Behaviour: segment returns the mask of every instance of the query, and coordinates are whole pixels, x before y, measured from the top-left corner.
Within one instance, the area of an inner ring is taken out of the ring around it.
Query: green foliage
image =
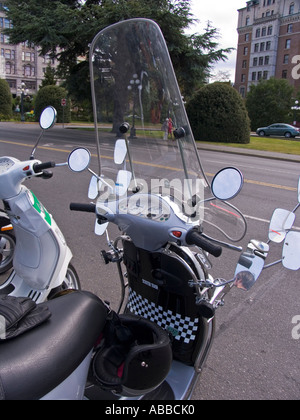
[[[3,119],[10,119],[12,115],[12,96],[10,90],[10,88],[6,80],[0,79],[0,118]]]
[[[232,143],[249,143],[250,139],[250,121],[243,100],[236,90],[227,83],[216,82],[205,86],[196,92],[194,96],[187,104],[187,111],[194,135],[196,140]]]
[[[251,122],[251,129],[256,130],[257,128],[267,126],[273,123],[284,123],[291,122],[291,111],[293,88],[286,79],[280,79],[271,78],[268,80],[262,80],[256,85],[251,86],[246,98],[246,105]]]
[[[63,111],[64,113],[64,122],[66,123],[70,122],[70,102],[71,101],[67,100],[67,105],[64,110],[61,104],[61,100],[67,98],[67,91],[63,88],[59,86],[50,85],[40,89],[37,95],[35,103],[35,117],[36,121],[39,121],[40,116],[42,112],[46,107],[51,105],[56,109],[57,113],[57,122],[62,124],[63,120]]]
[[[89,51],[88,47],[98,32],[109,25],[119,21],[137,17],[153,19],[159,24],[166,39],[170,53],[183,95],[188,99],[194,91],[204,83],[212,65],[217,61],[226,59],[226,55],[232,49],[219,49],[216,41],[218,34],[217,30],[209,26],[204,34],[185,35],[185,31],[194,21],[190,11],[190,0],[88,0],[84,2],[76,0],[45,1],[31,0],[24,1],[14,0],[6,0],[8,8],[7,14],[14,26],[6,31],[13,43],[28,41],[40,47],[43,55],[47,53],[55,55],[57,46],[59,48],[58,59],[60,63],[60,78],[67,79],[67,88],[76,99],[81,101],[88,97],[90,93],[88,82],[88,60],[78,64],[77,57],[88,57]]]
[[[55,72],[55,70],[50,66],[52,65],[48,65],[45,72],[44,77],[44,78],[42,81],[41,87],[43,88],[43,87],[51,85],[56,85]]]

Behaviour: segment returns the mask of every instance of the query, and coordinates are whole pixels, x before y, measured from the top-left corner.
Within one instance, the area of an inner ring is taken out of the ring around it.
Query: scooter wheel
[[[15,235],[9,231],[5,231],[7,232],[1,232],[0,235],[0,274],[2,274],[9,270],[11,267],[12,269],[13,262],[13,258],[15,250],[15,246],[16,242]]]
[[[50,300],[58,297],[63,294],[64,294],[68,291],[81,290],[81,284],[76,270],[72,264],[69,264],[65,279],[64,280],[62,284],[58,287],[52,290],[51,291],[49,295],[48,300]]]

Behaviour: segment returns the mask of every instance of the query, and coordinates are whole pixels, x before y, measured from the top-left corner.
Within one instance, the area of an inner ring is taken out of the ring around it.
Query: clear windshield
[[[100,169],[101,175],[106,177],[107,184],[113,186],[107,191],[112,192],[114,184],[126,186],[126,193],[156,193],[170,197],[180,206],[190,222],[203,224],[207,220],[208,226],[220,225],[222,215],[226,226],[231,213],[223,210],[228,206],[222,202],[222,209],[217,205],[212,208],[211,202],[205,203],[206,199],[212,196],[208,180],[203,170],[165,41],[159,28],[153,21],[142,19],[132,19],[110,26],[98,34],[91,45],[90,59],[95,125],[101,158]],[[232,219],[234,225],[239,225],[242,219],[238,212]],[[102,199],[107,199],[109,195],[104,187]]]

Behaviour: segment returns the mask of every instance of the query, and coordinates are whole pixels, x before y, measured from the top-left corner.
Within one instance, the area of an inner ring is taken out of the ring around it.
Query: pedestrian
[[[163,139],[166,140],[168,139],[168,120],[169,122],[168,118],[166,119],[165,120],[162,126],[162,131],[164,132],[164,136]]]
[[[171,118],[169,118],[168,121],[168,139],[170,135],[172,140],[173,138],[173,123]]]

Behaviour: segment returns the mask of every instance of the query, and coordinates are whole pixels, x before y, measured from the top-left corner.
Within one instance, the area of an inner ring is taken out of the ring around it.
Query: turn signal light
[[[182,232],[180,231],[172,231],[172,235],[177,238],[181,238],[182,234]]]

